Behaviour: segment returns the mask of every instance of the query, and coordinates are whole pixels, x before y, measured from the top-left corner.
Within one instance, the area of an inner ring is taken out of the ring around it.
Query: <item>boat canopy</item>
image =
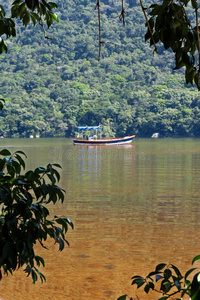
[[[102,127],[98,126],[79,126],[75,127],[78,128],[80,130],[93,130],[94,128],[94,130],[98,129],[102,129]]]

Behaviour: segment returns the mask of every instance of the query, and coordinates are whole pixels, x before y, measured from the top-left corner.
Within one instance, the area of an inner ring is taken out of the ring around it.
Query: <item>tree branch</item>
[[[103,42],[101,40],[101,29],[100,14],[100,0],[97,0],[97,2],[95,8],[96,9],[97,7],[98,11],[98,15],[99,29],[99,52],[98,61],[100,61],[101,51],[101,45]]]
[[[178,0],[179,3],[183,11],[188,24],[189,25],[191,26],[191,24],[187,16],[186,10],[185,9],[183,5],[180,0]]]
[[[199,57],[199,67],[198,74],[200,74],[200,43],[199,30],[199,26],[198,22],[199,24],[198,17],[198,7],[196,2],[195,14],[196,16],[196,22],[197,36],[197,42],[198,40],[197,46]]]
[[[155,48],[154,50],[157,54],[158,53],[158,49],[157,49],[155,41],[150,27],[149,22],[146,15],[145,9],[143,5],[142,0],[139,0],[140,2],[141,7],[145,17],[147,24],[151,37],[152,40]]]
[[[42,27],[44,35],[44,38],[47,39],[52,40],[52,38],[48,37],[46,34],[46,33],[43,21],[42,19],[41,10],[40,0],[38,0],[38,9],[40,16],[40,22],[39,23]]]
[[[127,12],[125,12],[124,7],[124,0],[122,0],[122,10],[120,16],[119,15],[120,21],[123,20],[123,24],[125,27],[125,14],[127,14]]]

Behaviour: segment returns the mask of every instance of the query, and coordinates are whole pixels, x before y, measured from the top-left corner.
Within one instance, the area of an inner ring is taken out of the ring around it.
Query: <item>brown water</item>
[[[0,298],[4,300],[19,299],[58,300],[62,299],[83,300],[113,300],[126,293],[135,298],[137,294],[142,299],[156,299],[155,295],[148,296],[131,286],[131,277],[138,274],[144,275],[153,270],[157,264],[163,262],[175,264],[184,271],[190,267],[192,258],[200,252],[199,230],[200,220],[200,187],[199,183],[200,173],[200,139],[135,139],[132,145],[120,147],[83,147],[73,146],[69,139],[25,139],[17,140],[1,139],[1,147],[5,146],[12,151],[19,149],[25,151],[29,158],[28,169],[43,166],[49,162],[56,162],[61,164],[63,168],[61,172],[61,186],[66,189],[66,199],[63,205],[59,204],[51,208],[52,214],[60,214],[67,215],[74,223],[75,229],[68,234],[70,246],[60,253],[56,245],[50,241],[48,251],[38,247],[38,254],[45,257],[46,265],[43,271],[48,281],[42,285],[39,281],[36,285],[21,271],[17,271],[13,276],[6,277],[1,281]]]

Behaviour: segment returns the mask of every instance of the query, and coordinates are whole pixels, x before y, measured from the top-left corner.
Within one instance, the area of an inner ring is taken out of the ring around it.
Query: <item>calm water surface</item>
[[[66,191],[66,199],[63,205],[59,204],[50,208],[52,214],[60,214],[67,215],[74,223],[75,229],[67,234],[71,246],[60,253],[52,241],[48,242],[49,251],[37,247],[38,254],[46,257],[46,265],[43,271],[47,279],[46,283],[33,285],[30,278],[26,278],[25,274],[21,271],[16,272],[14,276],[5,277],[1,282],[0,298],[4,300],[19,299],[40,299],[104,300],[108,299],[113,300],[126,293],[133,297],[137,295],[142,299],[155,299],[155,297],[142,294],[131,286],[131,277],[136,274],[145,275],[153,269],[160,262],[172,263],[185,270],[191,266],[191,261],[194,256],[200,253],[200,239],[198,234],[200,223],[200,139],[135,139],[131,145],[118,147],[83,147],[73,146],[70,140],[66,139],[1,139],[0,146],[14,151],[18,149],[23,150],[28,156],[27,169],[32,169],[38,166],[44,166],[49,162],[61,163],[62,167],[60,184]]]

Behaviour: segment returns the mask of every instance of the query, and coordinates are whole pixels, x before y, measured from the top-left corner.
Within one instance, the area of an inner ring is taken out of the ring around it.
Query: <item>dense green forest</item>
[[[144,37],[146,31],[144,17],[139,2],[134,0],[127,0],[125,4],[126,16],[126,24],[125,28],[119,18],[121,10],[121,1],[101,0],[101,8],[102,39],[105,43],[101,52],[101,60],[98,62],[98,17],[95,8],[95,1],[85,0],[73,0],[65,1],[57,0],[59,8],[57,12],[60,22],[47,29],[47,34],[52,40],[45,39],[42,30],[38,24],[35,29],[31,24],[25,29],[19,20],[17,26],[17,37],[7,41],[8,53],[0,55],[0,97],[5,99],[5,105],[0,115],[0,136],[9,137],[26,137],[40,135],[41,137],[74,136],[77,125],[104,125],[104,136],[122,136],[135,133],[138,137],[150,137],[154,132],[158,132],[163,136],[200,136],[200,100],[198,92],[195,87],[185,85],[184,71],[174,71],[174,58],[172,53],[165,51],[162,46],[158,47],[159,55],[153,53],[153,49],[145,42]],[[12,1],[3,1],[3,5],[8,9]]]

